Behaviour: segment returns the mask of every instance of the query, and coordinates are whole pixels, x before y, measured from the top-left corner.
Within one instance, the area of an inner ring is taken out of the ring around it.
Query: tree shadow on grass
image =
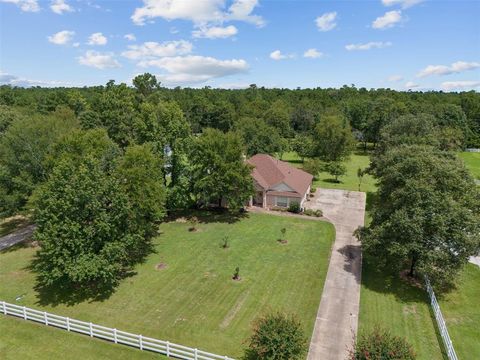
[[[340,180],[336,180],[333,178],[325,178],[320,181],[322,181],[328,183],[338,184],[342,184],[342,181]]]
[[[372,211],[375,207],[376,203],[379,201],[379,197],[377,192],[368,191],[366,194],[366,211]]]
[[[227,209],[223,208],[210,208],[203,210],[197,210],[181,211],[170,214],[166,220],[169,221],[175,221],[181,218],[188,220],[195,218],[201,223],[207,224],[208,223],[225,223],[232,224],[242,220],[248,218],[249,216],[248,212],[242,211],[231,211]]]

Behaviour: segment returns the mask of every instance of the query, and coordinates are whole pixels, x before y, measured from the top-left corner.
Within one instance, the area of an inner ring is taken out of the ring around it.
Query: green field
[[[367,331],[376,325],[389,329],[395,334],[406,338],[416,351],[419,360],[434,360],[443,358],[441,346],[429,305],[428,295],[425,290],[410,285],[401,280],[397,276],[380,272],[372,265],[364,260],[362,271],[362,279],[359,321],[359,332]]]
[[[116,345],[112,343],[96,339],[91,339],[86,336],[57,329],[40,324],[25,321],[21,319],[0,315],[0,355],[3,360],[14,360],[18,359],[33,360],[48,360],[52,359],[75,360],[81,359],[90,360],[115,359],[124,360],[131,359],[135,360],[164,359],[168,358],[151,352],[144,352],[126,346]]]
[[[146,262],[136,267],[136,274],[124,280],[113,295],[102,301],[83,301],[71,304],[56,303],[50,294],[43,294],[35,290],[35,276],[29,269],[35,250],[27,247],[8,250],[0,254],[0,299],[14,303],[48,311],[53,313],[170,341],[216,353],[237,357],[243,354],[244,341],[250,335],[252,319],[268,311],[278,309],[296,313],[303,324],[307,335],[311,335],[322,291],[334,234],[334,226],[325,222],[259,214],[250,214],[240,219],[222,215],[208,215],[201,217],[197,232],[189,232],[189,223],[180,219],[161,225],[161,234],[155,239],[156,253],[149,256]],[[278,241],[281,227],[286,227],[288,244],[282,245]],[[229,235],[230,248],[226,249],[221,248],[222,237]],[[239,265],[241,281],[232,281],[232,274]],[[165,268],[157,270],[157,264],[164,264]],[[15,301],[16,297],[23,295],[22,300]],[[10,342],[15,343],[15,339],[8,338]]]
[[[459,359],[470,359],[474,357],[473,354],[480,354],[480,313],[479,309],[480,301],[480,268],[472,264],[468,264],[462,272],[458,280],[456,289],[439,299],[440,306],[447,325],[450,336]]]
[[[336,183],[333,177],[327,173],[323,172],[319,174],[318,179],[314,181],[313,186],[316,187],[321,187],[331,189],[339,189],[359,191],[359,180],[357,176],[357,171],[359,168],[363,169],[367,168],[370,162],[369,155],[367,154],[352,154],[348,160],[344,163],[347,169],[347,174],[344,176],[339,178],[340,182]],[[360,191],[367,192],[371,192],[376,191],[375,181],[372,176],[364,174],[360,188]],[[288,152],[283,155],[282,160],[286,161],[297,167],[302,167],[302,161],[295,152]]]
[[[459,152],[459,157],[464,161],[466,166],[470,171],[472,173],[473,177],[480,180],[480,153],[464,152],[460,153]]]

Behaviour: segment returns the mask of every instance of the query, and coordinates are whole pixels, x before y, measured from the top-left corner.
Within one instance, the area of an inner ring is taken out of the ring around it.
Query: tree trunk
[[[416,256],[413,256],[411,262],[410,270],[408,275],[411,277],[414,277],[415,273],[415,266],[417,261]]]

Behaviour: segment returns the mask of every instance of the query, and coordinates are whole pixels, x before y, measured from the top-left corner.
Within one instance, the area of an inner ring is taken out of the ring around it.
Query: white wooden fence
[[[188,360],[234,360],[226,356],[221,356],[196,349],[161,340],[159,340],[106,327],[94,324],[90,322],[85,322],[25,307],[12,304],[2,301],[0,304],[0,313],[6,315],[10,315],[37,322],[47,325],[67,330],[110,341],[116,344],[121,344],[166,355],[167,357],[171,357]]]
[[[445,322],[435,295],[433,289],[430,284],[429,279],[425,277],[426,288],[428,293],[430,297],[431,303],[432,308],[435,315],[436,321],[442,337],[445,347],[447,351],[448,358],[451,360],[459,360],[456,354],[451,340],[448,332],[447,327]]]

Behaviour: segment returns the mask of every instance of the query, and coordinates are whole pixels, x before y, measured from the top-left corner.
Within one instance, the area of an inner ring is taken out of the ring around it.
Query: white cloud
[[[115,60],[113,53],[102,53],[92,50],[88,50],[84,55],[79,57],[78,60],[81,65],[84,65],[97,68],[97,69],[116,68],[121,66],[117,60]]]
[[[244,73],[248,70],[248,64],[244,59],[221,60],[212,57],[196,56],[189,55],[189,56],[164,57],[159,59],[146,60],[139,63],[140,66],[147,67],[157,67],[167,72],[158,76],[162,81],[169,85],[187,84],[204,82],[213,79],[235,74]]]
[[[392,43],[390,42],[367,42],[369,43],[349,44],[345,46],[346,50],[350,51],[367,50],[378,48],[378,49],[388,47],[392,45]]]
[[[63,31],[58,32],[50,36],[48,36],[48,41],[54,44],[59,45],[67,45],[73,38],[76,32],[72,31],[63,30]]]
[[[317,17],[315,21],[319,31],[329,31],[335,28],[337,24],[335,22],[337,14],[336,12],[329,12]]]
[[[38,4],[38,0],[0,0],[0,2],[9,3],[15,4],[18,7],[23,11],[26,12],[37,12],[41,9],[40,8]]]
[[[123,37],[129,41],[134,41],[136,40],[136,36],[135,35],[130,33],[130,34],[123,35],[125,36]]]
[[[72,12],[74,11],[73,7],[72,7],[63,0],[53,0],[51,3],[50,7],[53,12],[60,15],[64,13],[65,12]]]
[[[306,50],[303,55],[306,58],[319,58],[323,56],[323,53],[319,52],[318,50],[314,48],[309,48],[311,49]]]
[[[403,8],[405,9],[425,1],[426,0],[382,0],[383,5],[388,6],[399,5]]]
[[[449,66],[443,65],[429,65],[418,73],[416,77],[425,77],[433,75],[447,75],[477,69],[475,68],[480,68],[480,63],[474,62],[456,61],[458,62],[453,63]]]
[[[51,81],[35,80],[23,78],[12,74],[4,73],[0,71],[0,85],[6,85],[22,87],[42,86],[47,87],[71,86],[75,86],[74,84],[56,81]]]
[[[409,81],[405,84],[405,88],[408,89],[418,88],[419,86],[419,85],[411,81]]]
[[[192,36],[196,38],[207,38],[211,39],[218,38],[225,38],[236,35],[238,31],[236,27],[232,25],[225,27],[209,27],[203,26],[196,30],[192,31]]]
[[[272,52],[271,51],[270,55],[269,55],[271,59],[276,60],[281,60],[289,58],[292,58],[296,56],[293,54],[282,54],[280,50],[276,50]]]
[[[183,40],[177,41],[169,41],[161,43],[153,42],[146,42],[141,45],[132,45],[128,46],[128,50],[123,52],[121,56],[134,60],[147,60],[160,57],[169,57],[181,55],[185,55],[191,53],[193,46],[190,42]]]
[[[390,28],[394,26],[402,20],[402,15],[400,10],[395,10],[397,11],[390,11],[386,12],[383,16],[379,17],[375,20],[372,23],[372,27],[375,29],[385,29]]]
[[[91,34],[87,43],[89,45],[102,45],[100,46],[106,45],[108,40],[107,39],[101,32],[99,32]]]
[[[135,9],[131,18],[136,25],[143,25],[147,21],[159,17],[168,20],[174,20],[179,19],[191,21],[198,25],[210,23],[220,23],[233,20],[249,22],[253,23],[258,26],[262,26],[264,22],[260,16],[251,14],[259,2],[256,0],[235,0],[226,12],[224,9],[225,0],[208,0],[196,1],[174,0],[143,0],[143,6]]]
[[[389,76],[387,80],[390,82],[397,82],[403,80],[403,77],[400,75],[393,75]]]
[[[448,82],[443,82],[441,85],[442,89],[447,91],[458,90],[474,89],[480,87],[480,81],[446,81]]]

